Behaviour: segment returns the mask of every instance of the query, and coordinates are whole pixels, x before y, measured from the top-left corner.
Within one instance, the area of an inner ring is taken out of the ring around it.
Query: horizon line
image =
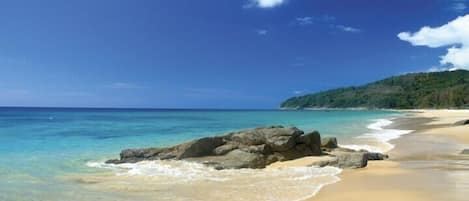
[[[13,109],[17,108],[34,109],[111,109],[132,110],[283,110],[280,108],[199,108],[195,107],[191,108],[178,108],[174,107],[174,108],[170,107],[166,108],[160,107],[104,107],[82,106],[0,106],[0,109]]]

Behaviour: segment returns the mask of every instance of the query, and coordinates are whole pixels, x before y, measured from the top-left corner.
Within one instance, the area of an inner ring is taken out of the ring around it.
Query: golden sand
[[[421,144],[414,144],[401,138],[402,146],[399,146],[399,140],[397,140],[397,152],[404,153],[427,153],[425,155],[406,156],[413,159],[417,165],[421,160],[426,161],[419,163],[430,164],[435,163],[439,168],[425,168],[415,168],[403,167],[402,164],[412,164],[414,161],[405,161],[405,159],[393,158],[393,159],[401,162],[389,161],[384,161],[370,162],[367,168],[352,170],[346,170],[340,175],[341,181],[335,184],[326,187],[318,193],[318,195],[310,199],[312,201],[342,201],[346,200],[351,201],[418,201],[465,200],[469,192],[468,184],[460,181],[469,181],[469,174],[465,174],[467,166],[463,166],[460,170],[455,170],[453,166],[446,165],[446,161],[439,162],[437,157],[428,157],[428,154],[432,155],[447,154],[439,150],[447,150],[452,148],[464,146],[463,144],[469,144],[469,126],[455,126],[454,123],[462,120],[469,119],[469,110],[413,110],[413,117],[422,118],[430,118],[434,120],[427,124],[438,126],[435,128],[418,131],[407,139],[423,138],[430,137],[425,141],[433,143]],[[455,144],[451,145],[445,144],[451,141],[441,141],[444,137],[450,137],[456,139]],[[401,150],[407,147],[409,147],[409,150]],[[432,135],[437,137],[433,141]],[[456,160],[454,163],[461,162]],[[445,146],[450,148],[444,149]]]

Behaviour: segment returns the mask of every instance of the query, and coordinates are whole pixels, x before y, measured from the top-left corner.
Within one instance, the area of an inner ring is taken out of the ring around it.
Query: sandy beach
[[[466,201],[469,187],[469,156],[459,154],[464,149],[469,148],[467,137],[469,129],[469,125],[454,125],[454,123],[469,118],[469,110],[407,110],[405,115],[392,120],[394,123],[385,128],[390,129],[415,130],[411,133],[403,135],[399,138],[389,142],[395,147],[388,152],[390,159],[382,161],[369,161],[367,167],[359,169],[335,169],[331,167],[312,169],[306,169],[319,160],[323,160],[326,156],[318,157],[312,156],[270,164],[267,168],[258,170],[253,169],[219,171],[212,170],[207,172],[206,166],[191,166],[187,171],[183,162],[159,162],[168,170],[158,169],[184,175],[189,173],[193,176],[209,176],[212,180],[203,179],[191,181],[185,181],[169,186],[159,177],[153,177],[133,175],[98,174],[94,175],[64,178],[67,181],[72,181],[80,184],[86,190],[92,192],[101,192],[118,200],[126,200],[137,197],[141,200],[155,200],[154,196],[156,191],[162,201],[176,194],[182,196],[175,200],[290,200],[329,201],[357,200],[364,201],[443,201]],[[153,167],[153,162],[146,162],[138,167]],[[305,179],[306,175],[317,175],[313,177]],[[328,173],[317,177],[318,173]],[[152,170],[138,169],[143,172]],[[216,191],[212,189],[223,189]]]
[[[368,167],[361,169],[343,171],[339,176],[341,181],[323,188],[311,201],[335,201],[350,200],[373,201],[377,200],[384,201],[393,201],[397,200],[406,201],[427,201],[431,200],[438,201],[443,200],[460,201],[467,200],[467,195],[469,191],[469,156],[459,155],[460,151],[465,148],[469,148],[469,125],[456,126],[454,123],[462,120],[469,119],[469,110],[412,110],[410,115],[397,120],[393,126],[402,129],[412,129],[416,131],[391,142],[397,146],[389,152],[390,160],[384,161],[374,161],[369,163]]]

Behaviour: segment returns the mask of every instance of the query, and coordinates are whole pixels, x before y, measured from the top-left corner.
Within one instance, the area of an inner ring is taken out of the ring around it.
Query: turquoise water
[[[39,196],[58,186],[71,185],[57,178],[66,175],[83,174],[104,171],[85,165],[90,161],[100,161],[111,158],[117,158],[121,149],[128,148],[171,145],[199,137],[220,134],[235,130],[268,125],[293,125],[304,130],[319,130],[323,136],[337,136],[340,141],[347,141],[368,131],[366,127],[374,119],[392,116],[397,113],[386,111],[299,111],[255,110],[155,110],[133,109],[70,109],[48,108],[0,108],[0,183],[0,200],[13,199],[12,196],[1,197],[15,192],[15,200],[24,200],[21,195]],[[29,189],[33,194],[18,189]]]

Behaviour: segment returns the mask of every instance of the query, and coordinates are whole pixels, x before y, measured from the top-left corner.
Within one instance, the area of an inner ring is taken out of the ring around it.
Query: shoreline
[[[447,200],[462,201],[469,188],[469,182],[466,183],[468,188],[455,188],[451,185],[459,181],[458,178],[469,181],[469,175],[460,170],[469,170],[469,156],[467,159],[468,163],[456,164],[461,158],[455,153],[465,146],[457,146],[461,141],[446,135],[432,134],[432,132],[441,132],[437,129],[445,129],[452,128],[451,122],[463,117],[451,117],[451,119],[438,119],[432,115],[444,116],[444,114],[420,111],[401,111],[405,114],[396,117],[386,118],[392,120],[392,125],[379,119],[367,126],[377,137],[381,132],[392,131],[413,131],[398,135],[383,141],[374,137],[369,141],[376,144],[362,144],[356,145],[377,145],[381,143],[388,143],[392,145],[391,150],[385,153],[390,154],[390,159],[383,161],[369,161],[368,167],[357,169],[326,169],[310,167],[318,157],[305,157],[293,160],[273,163],[261,170],[231,170],[218,172],[208,172],[205,167],[196,167],[196,172],[186,164],[155,164],[151,162],[125,168],[132,175],[98,175],[82,178],[67,178],[79,181],[83,187],[94,191],[113,192],[123,193],[129,196],[141,195],[145,198],[151,198],[152,192],[156,190],[162,193],[165,189],[154,184],[156,177],[143,177],[148,173],[152,172],[154,168],[184,177],[187,174],[204,177],[222,180],[213,182],[201,178],[181,185],[172,190],[188,197],[203,199],[213,188],[230,189],[230,193],[244,199],[250,198],[263,199],[261,194],[253,196],[253,189],[244,189],[245,185],[256,186],[261,189],[255,191],[269,192],[273,184],[275,188],[298,187],[295,191],[285,192],[281,191],[273,193],[277,198],[282,200],[333,201],[351,200],[370,201],[380,200],[385,201],[403,200],[407,201]],[[218,194],[211,197],[221,199],[226,195]],[[325,175],[315,178],[315,174],[322,174],[327,170]],[[434,192],[446,192],[440,195],[434,195]],[[134,185],[122,184],[123,180]],[[469,114],[469,110],[463,110],[464,114]],[[451,174],[453,178],[446,178]],[[448,164],[448,160],[454,161]],[[176,165],[176,169],[170,168]]]
[[[391,141],[396,147],[389,151],[390,159],[385,161],[371,161],[367,168],[352,170],[345,170],[338,176],[342,181],[325,187],[315,196],[306,200],[313,201],[332,201],[351,200],[372,201],[376,200],[387,201],[401,200],[410,201],[448,200],[461,201],[466,199],[465,194],[469,193],[469,174],[465,173],[469,168],[469,157],[458,154],[464,147],[469,148],[469,138],[465,135],[469,130],[469,125],[461,126],[452,125],[457,121],[469,118],[469,110],[405,110],[408,114],[397,118],[395,123],[389,128],[397,129],[416,130],[411,133]]]

